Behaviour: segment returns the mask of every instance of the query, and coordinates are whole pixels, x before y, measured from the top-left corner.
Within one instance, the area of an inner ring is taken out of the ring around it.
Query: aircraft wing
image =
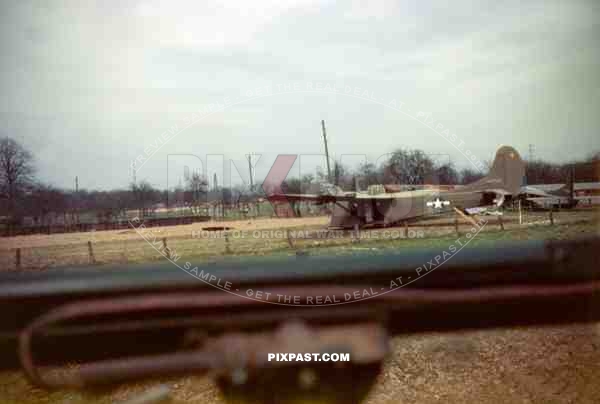
[[[495,188],[491,189],[486,189],[475,191],[473,192],[482,193],[493,193],[497,195],[505,196],[507,195],[511,195],[509,192],[503,189]]]
[[[332,203],[340,201],[351,201],[356,200],[356,195],[339,195],[317,194],[273,194],[268,197],[269,201],[275,202],[280,201],[284,202],[285,201],[291,202],[294,201],[312,201],[321,204],[328,203]]]
[[[418,197],[434,195],[438,193],[438,191],[433,189],[422,189],[420,190],[414,190],[397,192],[383,193],[378,194],[358,193],[355,195],[356,199],[365,200],[384,200],[393,199],[414,198]]]
[[[526,198],[527,201],[531,201],[531,202],[543,204],[545,202],[551,203],[554,202],[559,202],[568,201],[568,197],[561,196],[547,195],[549,196],[541,197],[532,197]]]
[[[521,188],[521,193],[527,194],[534,195],[537,197],[553,197],[554,195],[547,193],[547,192],[535,187],[531,186],[525,186]]]
[[[290,202],[295,201],[312,201],[319,204],[341,202],[349,202],[361,200],[384,200],[406,198],[415,198],[415,192],[421,192],[419,191],[404,191],[406,192],[373,194],[361,193],[352,193],[332,195],[328,194],[273,194],[268,197],[271,202],[286,201]],[[426,192],[431,193],[431,190]]]

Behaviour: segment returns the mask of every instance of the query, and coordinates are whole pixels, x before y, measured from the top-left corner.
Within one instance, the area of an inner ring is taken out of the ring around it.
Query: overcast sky
[[[210,1],[18,1],[2,3],[0,34],[2,57],[0,72],[0,134],[22,141],[35,155],[40,179],[70,189],[77,174],[82,188],[125,187],[131,180],[130,163],[141,155],[146,157],[136,176],[162,188],[181,174],[167,174],[168,155],[222,155],[237,162],[238,168],[245,175],[244,155],[250,152],[262,154],[255,170],[259,179],[265,176],[277,154],[323,154],[319,120],[326,119],[331,153],[352,163],[365,158],[373,162],[396,147],[419,148],[452,161],[460,168],[469,165],[464,149],[483,160],[490,160],[500,144],[513,144],[526,158],[532,143],[536,157],[557,161],[584,157],[600,149],[600,7],[599,1],[379,1],[237,0],[224,5]],[[170,127],[177,133],[149,159],[147,152]],[[307,157],[293,172],[311,173],[323,159]],[[211,104],[232,104],[185,127]],[[439,123],[463,142],[459,149],[440,134]],[[206,171],[224,176],[215,156]],[[430,127],[416,116],[436,121]]]

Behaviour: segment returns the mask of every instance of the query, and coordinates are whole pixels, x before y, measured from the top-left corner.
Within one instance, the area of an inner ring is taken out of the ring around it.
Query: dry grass
[[[162,259],[161,253],[142,237],[153,240],[161,247],[163,238],[167,238],[167,245],[178,256],[199,261],[212,259],[226,254],[243,255],[261,255],[279,253],[293,253],[289,246],[285,230],[299,232],[294,243],[295,248],[313,250],[318,253],[327,252],[332,248],[357,250],[366,246],[377,248],[430,246],[445,242],[456,235],[452,217],[441,217],[412,223],[408,230],[420,233],[418,238],[410,238],[403,227],[388,229],[377,229],[362,232],[363,239],[360,244],[354,244],[352,235],[347,232],[341,238],[337,232],[333,237],[316,237],[318,232],[326,228],[328,217],[310,217],[308,218],[260,219],[248,221],[208,222],[189,225],[151,228],[138,232],[134,229],[114,231],[25,236],[0,239],[0,267],[11,270],[16,268],[15,248],[21,248],[21,269],[42,269],[65,265],[89,265],[90,261],[87,242],[92,241],[94,259],[96,264],[127,263],[139,263]],[[531,238],[534,232],[537,238],[546,238],[545,232],[552,231],[548,223],[547,213],[529,213],[525,218],[526,225],[519,226],[516,214],[508,214],[503,218],[506,232],[491,237],[495,239],[504,238]],[[556,224],[579,223],[585,220],[593,221],[595,212],[561,212],[554,215]],[[497,217],[485,217],[489,222],[482,233],[497,233],[500,228]],[[222,232],[208,234],[201,229],[212,226],[230,227],[228,242]],[[465,233],[471,226],[462,220],[460,228]],[[392,239],[385,239],[385,234],[392,235]]]
[[[139,240],[141,236],[133,229],[117,230],[75,233],[66,233],[50,235],[34,235],[10,237],[0,239],[0,250],[20,248],[30,248],[54,246],[63,246],[86,243],[89,239],[98,242],[121,242],[129,240]],[[190,237],[193,231],[200,231],[203,227],[218,226],[230,227],[237,230],[257,230],[314,226],[326,226],[329,217],[323,216],[318,217],[296,218],[262,218],[250,220],[226,221],[210,221],[187,225],[156,227],[152,231],[165,237]]]
[[[168,246],[179,253],[195,257],[209,257],[221,255],[226,251],[224,237],[214,238],[210,237],[194,238],[194,234],[199,234],[203,228],[214,226],[228,227],[237,231],[246,231],[251,233],[255,231],[324,227],[328,221],[327,217],[312,217],[305,218],[271,219],[258,219],[250,221],[205,222],[188,225],[159,227],[136,231],[135,229],[110,231],[21,236],[0,239],[0,266],[6,269],[13,269],[15,265],[15,248],[21,248],[21,268],[26,269],[45,269],[51,267],[65,265],[86,265],[90,263],[87,242],[92,241],[95,260],[97,264],[136,262],[145,262],[163,258],[144,238],[157,239],[167,238]],[[231,247],[239,254],[255,252],[261,253],[287,245],[287,241],[283,239],[274,240],[270,239],[230,240],[236,245]]]

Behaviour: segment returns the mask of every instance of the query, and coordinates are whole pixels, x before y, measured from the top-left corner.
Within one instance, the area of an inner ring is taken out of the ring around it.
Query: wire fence
[[[206,226],[193,229],[181,234],[171,235],[159,228],[151,228],[140,234],[131,229],[119,239],[95,238],[103,232],[81,233],[77,241],[44,245],[44,240],[27,247],[28,237],[46,237],[45,241],[57,236],[23,236],[19,239],[21,247],[0,249],[0,266],[4,269],[42,269],[61,266],[80,266],[105,264],[149,262],[169,257],[174,261],[184,258],[205,259],[229,255],[263,255],[277,253],[292,253],[312,248],[344,246],[362,244],[397,243],[402,240],[429,239],[454,235],[458,236],[472,227],[472,223],[456,215],[436,218],[389,228],[340,230],[329,230],[321,226],[288,227],[276,227],[269,229],[239,229],[222,226]],[[486,225],[485,231],[499,231],[519,229],[535,226],[550,226],[591,220],[588,212],[570,211],[550,211],[542,212],[523,209],[519,211],[506,212],[505,216],[489,216],[484,218]]]

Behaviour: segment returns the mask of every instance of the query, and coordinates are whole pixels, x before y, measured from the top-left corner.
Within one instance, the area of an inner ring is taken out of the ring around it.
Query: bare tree
[[[431,178],[434,172],[435,164],[431,158],[421,150],[410,150],[398,149],[392,153],[391,157],[385,165],[384,170],[384,180],[386,183],[407,184],[415,185],[424,183],[427,178]]]
[[[207,202],[208,180],[204,176],[197,172],[193,172],[190,176],[186,177],[186,190],[184,194],[184,200],[187,206],[191,208],[194,214],[200,214],[200,209],[203,203]]]
[[[434,183],[441,185],[454,185],[458,183],[459,175],[454,166],[451,162],[450,163],[446,163],[435,167],[433,175],[433,179]]]
[[[366,161],[361,163],[359,167],[357,172],[358,176],[359,187],[365,189],[369,186],[379,184],[383,182],[383,170],[377,167],[375,164]]]
[[[484,177],[484,173],[480,172],[481,171],[476,171],[470,168],[465,168],[461,170],[459,175],[461,184],[469,184],[478,180]]]
[[[317,167],[316,183],[317,182],[324,184],[329,184],[332,180],[332,184],[344,189],[348,189],[352,187],[354,182],[353,180],[353,176],[351,173],[349,168],[343,165],[341,161],[337,160],[333,163],[331,179],[328,174],[324,171],[322,167]],[[315,180],[314,177],[311,182]]]
[[[528,162],[526,168],[527,183],[530,184],[558,183],[563,182],[566,177],[566,174],[560,164],[539,160]]]
[[[33,217],[34,221],[37,225],[49,225],[54,224],[54,220],[52,219],[52,215],[57,216],[65,214],[67,205],[66,204],[66,195],[60,190],[53,187],[42,184],[35,184],[29,194],[23,201],[23,205],[26,210],[26,214]]]
[[[206,194],[208,190],[208,182],[206,178],[197,172],[193,172],[186,180],[187,189],[192,192],[195,200],[199,200],[201,196]]]
[[[150,210],[156,199],[156,194],[160,192],[154,189],[152,185],[146,181],[142,181],[138,183],[133,183],[129,186],[134,198],[134,202],[138,211],[138,216],[143,217],[148,215]]]
[[[34,171],[34,163],[32,154],[20,144],[11,138],[5,137],[0,140],[0,197],[6,202],[6,209],[11,221],[17,220],[17,200],[24,195],[28,187],[32,184]]]
[[[302,181],[298,178],[293,177],[289,179],[287,179],[283,182],[281,186],[284,193],[289,194],[298,194],[302,193]]]

